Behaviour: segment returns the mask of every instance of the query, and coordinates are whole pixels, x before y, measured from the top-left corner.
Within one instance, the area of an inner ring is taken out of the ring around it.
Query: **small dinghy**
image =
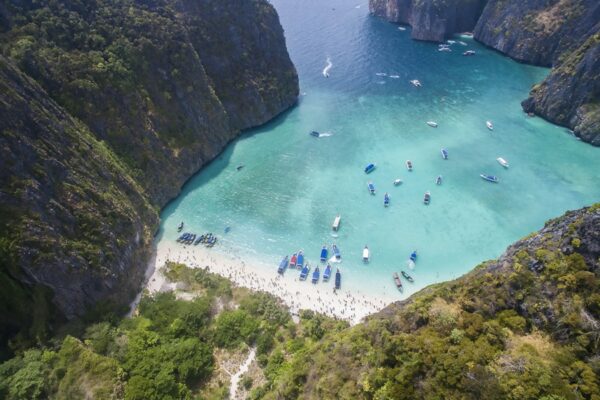
[[[422,86],[420,81],[416,79],[412,80],[410,82],[413,86],[417,87],[421,87]]]
[[[394,186],[400,186],[398,185],[402,184],[403,181],[402,180],[398,178],[399,179],[394,180]]]
[[[290,259],[289,263],[289,267],[295,267],[297,262],[297,253],[293,253],[293,254]]]
[[[384,207],[388,207],[390,203],[390,197],[387,192],[386,194],[385,192],[384,197]]]
[[[341,259],[341,254],[339,249],[336,244],[333,244],[332,247],[332,251],[336,259],[339,260]]]
[[[363,262],[369,262],[370,255],[369,251],[368,246],[365,245],[364,249],[363,250]]]
[[[441,149],[441,154],[443,159],[446,160],[448,159],[448,151],[444,148]]]
[[[399,29],[398,30],[402,31],[406,31],[406,28],[401,26],[397,28]]]
[[[296,267],[298,269],[302,269],[302,268],[304,264],[304,256],[302,251],[301,250],[298,254],[297,258]]]
[[[414,279],[404,271],[401,271],[402,276],[409,282],[412,283],[414,283]]]
[[[329,264],[328,263],[323,274],[323,281],[325,282],[329,281],[331,274],[331,265]]]
[[[417,250],[414,250],[411,254],[409,258],[410,258],[410,259],[413,263],[416,262],[417,256]]]
[[[442,183],[443,178],[440,174],[436,179],[436,185],[441,185]]]
[[[240,165],[236,167],[236,170],[239,171],[244,168],[244,165]]]
[[[375,195],[375,187],[373,183],[372,182],[368,182],[368,188],[369,192],[373,195]]]
[[[327,259],[328,253],[328,249],[326,245],[325,244],[322,248],[320,256],[320,260],[321,262],[325,262]]]
[[[335,289],[339,290],[341,287],[341,274],[339,270],[339,269],[336,270],[335,279]]]
[[[318,283],[320,275],[319,267],[317,266],[313,272],[312,277],[312,283],[314,284]]]
[[[485,180],[494,183],[498,183],[499,181],[499,179],[495,176],[488,175],[484,174],[480,174],[480,177]]]
[[[278,269],[278,273],[281,274],[283,274],[289,262],[289,259],[287,255],[286,255],[284,259],[280,262]]]
[[[430,204],[431,196],[430,192],[426,192],[424,196],[424,197],[423,201],[425,205],[429,205]]]
[[[431,127],[436,128],[438,127],[438,123],[437,123],[433,121],[428,121],[425,123]]]
[[[399,276],[395,271],[393,274],[393,278],[396,286],[398,289],[398,290],[402,291],[403,289],[402,284],[400,280]]]
[[[486,120],[486,125],[489,130],[493,131],[494,129],[492,122],[488,120],[487,122]]]
[[[310,271],[310,266],[309,268],[308,262],[302,269],[300,275],[300,280],[302,281],[306,280],[308,275]]]
[[[316,131],[311,131],[309,134],[314,137],[318,137],[316,138],[320,137],[320,133]]]
[[[406,166],[408,171],[412,171],[413,169],[413,165],[411,161],[409,160],[406,161]]]
[[[181,232],[184,226],[184,222],[180,222],[182,223],[178,226],[178,232]]]
[[[477,53],[476,52],[472,50],[468,50],[463,53],[463,56],[473,56]]]
[[[333,225],[332,223],[332,228],[334,231],[338,231],[341,221],[341,215],[337,215],[334,220]]]
[[[376,167],[376,165],[372,163],[370,163],[365,167],[364,172],[367,174],[371,173]]]
[[[506,160],[501,157],[499,157],[496,159],[499,164],[505,168],[509,168],[509,164]]]

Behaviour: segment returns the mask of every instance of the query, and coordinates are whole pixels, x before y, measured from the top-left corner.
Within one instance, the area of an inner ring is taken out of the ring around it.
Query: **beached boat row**
[[[193,233],[186,232],[179,237],[176,241],[183,244],[192,245],[197,245],[201,243],[208,247],[213,247],[217,241],[217,237],[210,233],[203,234],[199,236]]]
[[[302,251],[292,254],[291,258],[286,255],[280,262],[277,270],[280,275],[284,274],[286,270],[293,269],[300,270],[299,280],[303,281],[307,280],[310,274],[311,268],[308,262],[304,262],[304,257]],[[331,264],[327,263],[322,276],[322,282],[329,282],[331,277],[332,269]],[[317,265],[314,269],[311,276],[311,281],[313,284],[317,284],[321,278],[321,274],[320,267]],[[335,281],[334,285],[335,289],[341,289],[341,272],[337,268],[335,275]],[[323,259],[323,252],[322,254],[322,261]]]

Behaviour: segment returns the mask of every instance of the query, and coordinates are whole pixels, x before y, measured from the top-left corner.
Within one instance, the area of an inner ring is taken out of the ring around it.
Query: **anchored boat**
[[[298,269],[302,269],[304,264],[304,256],[302,251],[301,250],[298,254],[297,258],[296,267]]]
[[[295,267],[297,262],[297,253],[293,253],[290,259],[289,263],[289,267]]]
[[[409,282],[412,283],[414,283],[414,279],[408,274],[404,271],[401,271],[402,276]]]
[[[390,202],[390,197],[387,192],[384,195],[384,207],[388,207]]]
[[[370,163],[365,167],[364,172],[367,174],[371,173],[376,167],[376,165],[372,163]]]
[[[309,268],[308,262],[302,269],[300,275],[300,280],[302,281],[306,280],[308,275],[310,271],[310,266]]]
[[[437,185],[441,185],[442,183],[443,178],[442,177],[440,174],[436,179],[436,183]]]
[[[499,157],[496,159],[499,164],[505,168],[509,168],[509,164],[506,160],[501,157]]]
[[[436,122],[432,121],[428,121],[426,122],[430,127],[437,128],[438,126],[438,124]]]
[[[312,277],[312,283],[314,284],[318,283],[319,278],[320,274],[319,267],[317,266],[313,272]]]
[[[487,122],[486,120],[486,125],[489,130],[493,130],[494,128],[492,122],[488,120]]]
[[[325,262],[327,259],[328,253],[328,249],[326,245],[325,244],[322,248],[320,256],[320,260],[321,262]]]
[[[398,178],[399,179],[394,180],[394,182],[393,182],[395,186],[397,186],[401,184],[402,184],[402,180]]]
[[[289,262],[288,256],[286,255],[284,259],[280,262],[278,269],[278,273],[281,274],[283,274]]]
[[[448,159],[448,151],[444,148],[441,149],[441,154],[443,159],[446,160]]]
[[[328,263],[323,274],[323,281],[326,282],[330,279],[331,273],[331,265],[329,264]]]
[[[337,215],[334,220],[332,227],[332,228],[334,231],[338,231],[341,221],[341,215]]]
[[[403,289],[402,284],[400,280],[399,275],[395,272],[393,273],[393,277],[396,287],[397,285],[398,290],[402,291]]]
[[[429,191],[425,193],[423,201],[425,205],[429,205],[430,204],[431,196],[430,192]]]
[[[375,187],[373,183],[372,182],[368,182],[368,188],[369,192],[373,195],[375,194]]]
[[[409,160],[406,161],[406,166],[408,171],[412,171],[413,169],[413,165],[411,161]]]
[[[480,174],[480,177],[485,180],[494,183],[498,183],[499,181],[499,179],[495,176],[488,175],[484,174]]]
[[[336,244],[333,244],[332,246],[332,250],[334,255],[337,260],[340,260],[341,258],[341,254],[339,249]]]
[[[339,269],[336,270],[335,281],[335,289],[338,289],[338,291],[341,287],[341,274],[339,270]]]
[[[365,245],[364,249],[363,250],[363,262],[369,262],[370,255],[369,252],[368,246]]]
[[[410,258],[410,259],[412,262],[416,262],[417,256],[417,250],[415,250],[411,253]]]

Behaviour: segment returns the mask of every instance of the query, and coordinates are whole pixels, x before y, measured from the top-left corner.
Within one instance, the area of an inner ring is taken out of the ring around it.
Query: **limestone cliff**
[[[157,211],[176,195],[185,181],[220,152],[241,130],[262,124],[295,103],[298,92],[298,77],[286,50],[283,32],[274,8],[265,0],[141,0],[41,1],[0,1],[0,50],[2,54],[0,140],[2,144],[1,198],[0,241],[2,248],[2,286],[13,288],[23,298],[32,298],[33,287],[42,287],[64,318],[80,315],[101,300],[115,300],[121,304],[141,282],[152,234],[157,227]],[[17,305],[2,315],[9,319],[15,316],[10,332],[14,333],[32,315],[22,315],[23,308]],[[39,324],[44,331],[46,318]]]
[[[487,0],[370,0],[369,5],[371,13],[396,23],[407,24],[412,27],[412,39],[421,40],[441,42],[456,32],[470,31],[474,28]]]

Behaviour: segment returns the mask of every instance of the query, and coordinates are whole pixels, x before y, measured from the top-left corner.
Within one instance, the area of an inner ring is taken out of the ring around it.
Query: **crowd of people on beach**
[[[289,307],[292,315],[297,314],[302,309],[307,309],[357,324],[362,318],[383,308],[387,303],[382,298],[378,298],[355,291],[330,291],[315,285],[306,285],[301,283],[297,277],[277,275],[272,277],[266,268],[250,268],[241,256],[232,254],[225,255],[213,253],[209,253],[206,249],[183,246],[184,248],[167,245],[167,248],[158,252],[156,262],[156,268],[149,284],[156,290],[164,290],[163,283],[165,279],[159,268],[169,261],[183,263],[193,268],[206,268],[210,271],[230,279],[234,284],[254,290],[268,292],[282,299]]]

